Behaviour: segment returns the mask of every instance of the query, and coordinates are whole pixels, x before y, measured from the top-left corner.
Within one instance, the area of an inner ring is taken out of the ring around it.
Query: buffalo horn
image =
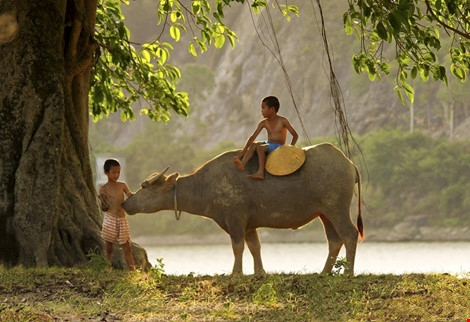
[[[153,174],[150,176],[141,184],[142,188],[144,188],[158,180],[169,168],[169,166],[167,166],[164,170],[158,173]]]

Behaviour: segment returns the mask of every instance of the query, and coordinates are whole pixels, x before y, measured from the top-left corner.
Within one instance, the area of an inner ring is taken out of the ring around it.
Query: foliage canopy
[[[95,37],[99,45],[96,55],[92,78],[90,94],[91,113],[96,120],[120,110],[122,120],[135,119],[135,113],[131,106],[135,101],[142,105],[141,111],[153,120],[168,122],[171,111],[187,116],[189,106],[188,93],[176,91],[176,86],[181,76],[180,69],[168,63],[173,47],[170,41],[162,41],[165,35],[170,37],[172,42],[180,41],[182,32],[191,32],[192,37],[188,45],[188,51],[195,56],[208,50],[211,45],[221,49],[227,41],[234,47],[237,36],[224,22],[226,8],[231,6],[232,2],[245,3],[245,0],[216,0],[213,5],[208,0],[192,1],[189,5],[180,1],[165,0],[158,3],[157,13],[158,23],[162,28],[160,35],[150,43],[140,44],[132,43],[130,33],[124,22],[124,16],[121,9],[122,4],[129,5],[129,0],[103,0],[98,3],[96,33]],[[287,18],[292,14],[297,14],[297,7],[288,5],[279,5],[280,9]],[[257,12],[267,4],[264,0],[256,0],[251,3],[252,11]]]
[[[353,66],[358,73],[366,72],[371,80],[390,74],[392,63],[396,68],[396,92],[403,103],[403,93],[413,102],[414,91],[408,80],[419,77],[426,82],[431,79],[447,82],[447,69],[462,82],[466,80],[470,65],[470,4],[465,0],[399,0],[395,1],[349,0],[349,8],[343,18],[346,33],[351,34],[354,30],[361,40],[361,52],[353,57]],[[443,48],[448,48],[448,53],[441,53]],[[451,64],[446,68],[445,61]]]
[[[90,95],[91,113],[96,120],[120,110],[122,120],[135,119],[132,103],[139,102],[142,113],[157,121],[168,121],[171,111],[187,116],[189,105],[188,94],[175,89],[182,74],[178,68],[169,63],[174,42],[181,41],[181,33],[190,33],[191,37],[188,43],[188,50],[193,56],[206,52],[211,45],[221,49],[228,41],[233,48],[238,37],[224,22],[226,10],[233,4],[248,4],[245,0],[201,0],[188,3],[172,0],[159,1],[156,11],[161,32],[151,43],[139,44],[131,42],[130,32],[125,25],[121,5],[129,5],[129,0],[101,0],[98,5],[95,37],[99,45],[95,59]],[[344,14],[344,27],[347,34],[355,32],[361,40],[360,52],[352,57],[353,66],[358,73],[366,72],[372,81],[396,70],[396,92],[403,103],[405,94],[411,102],[415,93],[409,81],[419,76],[425,82],[431,79],[447,82],[447,69],[461,81],[465,81],[470,65],[470,4],[464,0],[399,0],[395,1],[349,0],[349,8]],[[300,15],[297,5],[276,3],[270,5],[281,11],[288,21],[295,15]],[[253,0],[249,5],[254,13],[259,13],[268,3],[264,0]],[[449,48],[444,54],[443,48]],[[449,62],[448,68],[444,62]]]

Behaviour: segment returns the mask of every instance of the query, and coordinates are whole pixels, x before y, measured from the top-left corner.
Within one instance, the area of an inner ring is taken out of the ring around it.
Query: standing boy
[[[105,241],[105,256],[110,262],[112,259],[113,243],[117,241],[121,245],[129,270],[135,270],[135,265],[132,253],[129,226],[125,211],[121,206],[124,199],[132,194],[126,183],[118,180],[120,176],[121,167],[119,161],[115,159],[107,159],[104,164],[104,172],[108,179],[107,183],[102,186],[99,190],[100,209],[105,212],[102,229],[102,236]]]
[[[273,96],[268,96],[263,99],[261,103],[261,112],[264,118],[264,119],[260,121],[256,129],[247,141],[244,148],[233,159],[234,164],[241,170],[244,170],[246,165],[256,152],[258,156],[259,165],[258,170],[255,174],[247,176],[254,179],[264,179],[264,174],[266,155],[278,147],[285,144],[288,130],[292,136],[291,146],[296,144],[298,137],[297,133],[290,123],[288,119],[277,114],[280,106],[279,100]],[[254,141],[262,130],[262,129],[266,129],[268,136],[268,141]]]

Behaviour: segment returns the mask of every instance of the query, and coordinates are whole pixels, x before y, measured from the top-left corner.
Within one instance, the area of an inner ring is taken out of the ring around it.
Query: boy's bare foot
[[[235,165],[238,169],[242,171],[244,170],[244,166],[240,159],[236,156],[232,159],[232,160]]]
[[[251,174],[253,175],[248,175],[248,177],[253,179],[264,180],[264,175],[256,174]]]

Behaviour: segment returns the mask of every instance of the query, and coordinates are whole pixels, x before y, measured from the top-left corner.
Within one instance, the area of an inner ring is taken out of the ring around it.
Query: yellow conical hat
[[[265,168],[267,172],[273,175],[280,176],[287,175],[292,173],[299,169],[304,163],[306,158],[305,151],[297,146],[287,145],[283,145],[276,149],[272,152],[268,154]]]

